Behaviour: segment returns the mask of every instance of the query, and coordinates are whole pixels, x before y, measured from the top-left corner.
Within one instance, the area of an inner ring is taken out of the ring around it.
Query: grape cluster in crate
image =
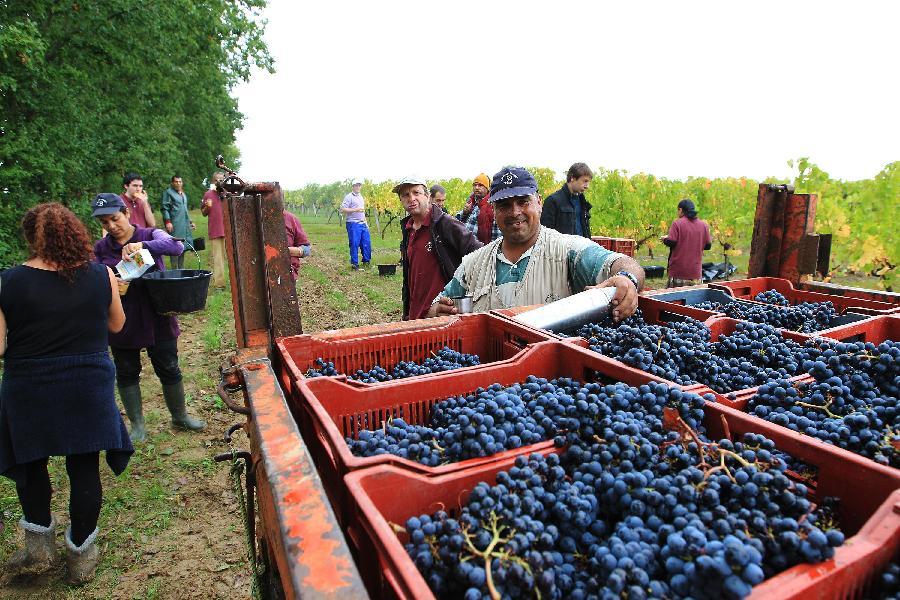
[[[846,449],[886,465],[900,467],[900,359],[900,342],[886,341],[877,345],[870,343],[846,343],[819,338],[810,341],[804,349],[802,368],[815,379],[811,382],[791,382],[781,379],[764,384],[749,401],[748,408],[751,413],[766,420]]]
[[[548,419],[558,445],[567,445],[563,454],[521,456],[510,471],[498,473],[495,484],[479,483],[456,518],[444,511],[411,517],[403,528],[409,537],[407,551],[438,598],[532,597],[537,589],[541,598],[646,597],[742,598],[766,578],[801,562],[819,562],[831,556],[844,538],[831,511],[815,506],[807,496],[807,486],[788,478],[785,458],[768,438],[749,433],[739,441],[707,439],[702,425],[704,398],[656,382],[636,388],[621,384],[580,383],[570,379],[546,380],[530,378],[521,387],[532,395],[525,404]],[[486,432],[494,434],[497,423]]]
[[[773,326],[803,333],[811,333],[832,327],[837,323],[839,315],[832,302],[804,302],[791,306],[786,297],[774,289],[758,293],[754,298],[759,304],[737,301],[725,303],[707,301],[696,304],[694,308],[724,313],[727,317],[758,323],[765,323]]]
[[[351,374],[347,374],[348,378],[366,383],[375,383],[395,380],[427,374],[447,371],[481,364],[478,355],[461,353],[448,347],[444,347],[419,363],[412,361],[400,361],[390,371],[377,364],[367,371],[360,369]],[[336,369],[333,362],[327,361],[320,357],[315,360],[315,368],[308,369],[306,376],[311,378],[322,376],[333,376],[342,375]]]
[[[710,329],[703,323],[691,318],[662,325],[646,324],[639,309],[634,315],[619,323],[606,319],[583,326],[576,334],[588,340],[589,347],[596,352],[619,360],[631,366],[682,385],[701,383],[718,392],[724,393],[754,387],[774,379],[792,377],[800,372],[800,358],[803,350],[800,344],[784,337],[778,329],[766,324],[739,322],[733,334],[720,336],[716,342],[711,342]]]

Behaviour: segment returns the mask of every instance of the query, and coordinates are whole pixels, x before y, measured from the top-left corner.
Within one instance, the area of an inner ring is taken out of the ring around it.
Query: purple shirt
[[[224,210],[223,203],[217,191],[213,190],[208,190],[203,197],[203,201],[209,203],[208,215],[208,235],[210,239],[224,238]]]
[[[350,213],[346,215],[346,221],[364,223],[365,221],[364,204],[364,200],[361,194],[354,194],[352,191],[345,196],[341,205],[341,208],[348,208],[359,209],[359,211]]]
[[[155,346],[157,340],[163,341],[178,338],[180,331],[177,320],[174,316],[159,316],[153,309],[143,281],[138,279],[132,281],[122,302],[126,320],[124,327],[119,333],[109,333],[109,345],[116,348],[143,348]],[[162,258],[163,255],[176,256],[183,252],[184,246],[163,230],[135,227],[134,235],[126,243],[143,242],[143,247],[150,251],[158,270],[165,270]],[[108,235],[95,243],[94,250],[97,262],[113,268],[121,260],[123,244],[118,243]]]

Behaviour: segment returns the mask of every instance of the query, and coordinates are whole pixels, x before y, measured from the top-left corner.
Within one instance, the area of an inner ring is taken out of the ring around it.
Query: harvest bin
[[[478,355],[483,365],[515,357],[530,344],[551,339],[546,333],[485,313],[477,313],[374,325],[280,338],[276,342],[282,361],[282,380],[285,384],[306,379],[308,369],[315,367],[314,361],[318,358],[333,362],[337,371],[349,375],[359,369],[368,370],[377,365],[389,370],[402,361],[421,361],[445,346],[463,353]],[[365,387],[384,385],[391,382],[366,383],[348,379],[350,385]],[[417,377],[434,377],[434,373]],[[465,369],[479,369],[481,365]]]
[[[770,290],[775,290],[787,298],[792,306],[804,302],[832,302],[839,313],[852,312],[875,315],[888,314],[900,311],[900,308],[892,304],[869,299],[835,295],[796,289],[790,281],[786,279],[768,277],[750,278],[750,279],[711,283],[710,288],[719,289],[731,294],[738,299],[747,299],[752,300],[757,294]]]
[[[822,563],[796,566],[758,585],[750,598],[843,598],[857,595],[896,554],[900,543],[900,471],[881,466],[836,448],[808,443],[808,438],[752,418],[727,407],[707,403],[704,424],[712,438],[724,437],[722,421],[726,421],[734,439],[748,432],[759,433],[773,440],[779,449],[818,468],[817,486],[810,488],[814,501],[830,495],[840,498],[840,516],[842,527],[848,538],[831,559]],[[351,542],[355,546],[359,569],[373,598],[434,599],[433,595],[403,546],[403,542],[391,528],[390,523],[402,524],[410,517],[442,510],[456,514],[477,482],[495,483],[497,473],[512,467],[515,457],[500,460],[434,478],[390,465],[352,472],[344,479],[352,500],[347,529]],[[545,449],[543,454],[559,450]]]
[[[356,438],[361,429],[375,430],[390,419],[399,417],[412,424],[423,424],[429,421],[433,404],[452,396],[467,394],[495,383],[506,385],[522,382],[530,375],[546,378],[569,377],[582,381],[623,382],[635,386],[654,381],[674,384],[572,344],[550,341],[533,345],[516,358],[477,370],[463,369],[442,373],[430,378],[409,378],[378,386],[358,387],[336,378],[312,378],[299,382],[300,396],[290,400],[306,444],[315,461],[326,489],[330,496],[339,520],[343,522],[347,499],[342,477],[349,472],[368,467],[390,464],[428,476],[442,475],[551,447],[552,440],[505,451],[494,455],[431,467],[390,454],[367,457],[353,456],[345,440],[346,436]],[[710,392],[706,386],[697,385],[681,388],[702,395]]]

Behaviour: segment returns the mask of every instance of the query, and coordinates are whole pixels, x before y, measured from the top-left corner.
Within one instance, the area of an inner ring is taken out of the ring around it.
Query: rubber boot
[[[71,539],[71,525],[66,528],[65,539],[67,552],[66,557],[68,572],[68,583],[75,585],[81,585],[93,580],[99,560],[99,551],[96,541],[99,532],[98,527],[87,537],[81,545],[76,547]]]
[[[6,581],[17,577],[38,575],[51,569],[57,561],[57,555],[55,541],[55,533],[56,523],[55,519],[51,514],[51,523],[45,527],[26,521],[24,517],[20,519],[19,524],[24,534],[24,548],[13,554],[4,566],[2,580]]]
[[[118,390],[128,418],[131,424],[131,428],[129,433],[132,442],[143,442],[146,437],[144,418],[142,408],[141,390],[139,384],[125,386],[118,386]]]
[[[191,417],[187,413],[185,405],[185,399],[183,382],[179,382],[175,384],[163,385],[163,393],[166,404],[171,414],[173,427],[194,431],[201,431],[205,429],[207,425],[205,421]]]

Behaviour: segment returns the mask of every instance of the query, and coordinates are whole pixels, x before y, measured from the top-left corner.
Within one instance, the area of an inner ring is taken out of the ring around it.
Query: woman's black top
[[[77,274],[73,282],[67,281],[56,272],[20,265],[0,273],[0,306],[5,316],[8,332],[6,358],[28,358],[62,356],[103,352],[108,348],[108,317],[112,293],[107,268],[103,265],[88,262]]]

